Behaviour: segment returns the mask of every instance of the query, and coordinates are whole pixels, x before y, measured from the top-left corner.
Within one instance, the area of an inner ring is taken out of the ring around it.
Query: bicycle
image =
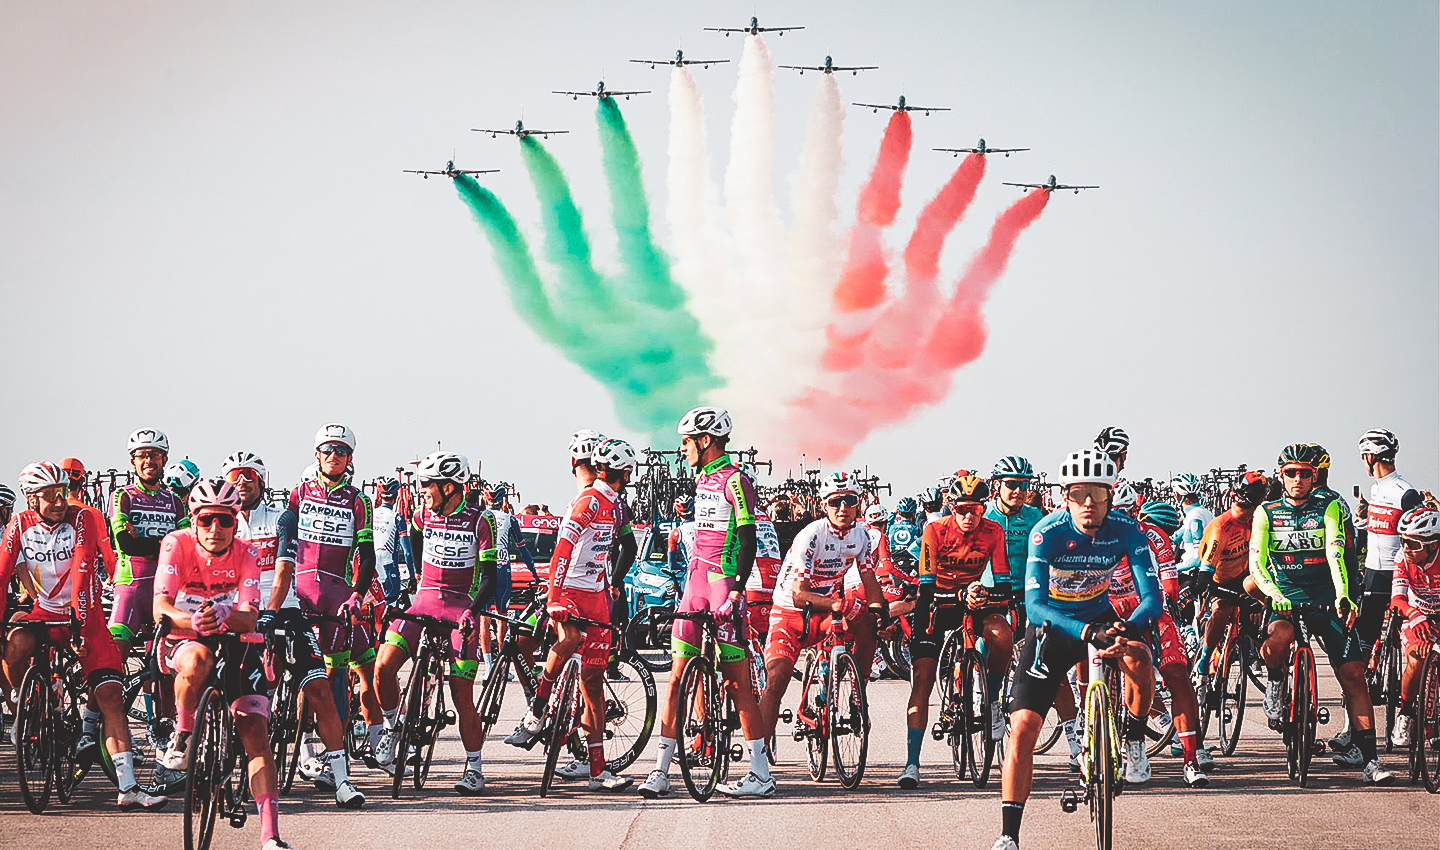
[[[215,650],[215,661],[197,706],[193,731],[188,742],[185,797],[184,850],[208,850],[213,839],[215,823],[220,816],[225,817],[233,828],[243,828],[253,804],[249,791],[249,782],[243,748],[226,698],[216,676],[225,667],[226,656],[238,650],[241,638],[228,634],[224,637],[200,639]],[[156,643],[160,643],[169,630],[170,621],[166,618],[157,632]]]
[[[543,736],[546,755],[540,790],[541,798],[547,797],[553,783],[560,751],[568,748],[570,741],[579,729],[579,720],[582,707],[581,679],[581,646],[577,645],[576,649],[564,663],[545,708],[541,728],[548,729],[548,736]],[[587,628],[599,628],[613,631],[611,624],[587,619],[571,615],[567,621]]]
[[[1384,706],[1384,746],[1387,753],[1393,752],[1392,736],[1400,698],[1400,681],[1405,662],[1399,634],[1400,617],[1393,608],[1387,608],[1380,638],[1372,649],[1372,658],[1369,674],[1372,700],[1375,706]]]
[[[145,651],[139,666],[124,679],[122,695],[122,703],[131,734],[133,760],[137,785],[148,793],[167,795],[183,790],[184,772],[167,770],[159,764],[159,758],[169,747],[176,730],[173,714],[174,698],[169,676],[161,672],[159,660],[160,641],[156,639],[154,628],[146,628],[137,637],[137,642],[144,642]],[[113,761],[107,749],[100,749],[100,766],[109,779],[118,785],[118,778]]]
[[[1414,707],[1414,722],[1412,728],[1411,775],[1412,782],[1418,778],[1430,794],[1440,793],[1440,645],[1432,642],[1424,660]]]
[[[1216,723],[1222,755],[1230,756],[1235,751],[1243,724],[1249,673],[1259,654],[1251,624],[1253,614],[1262,610],[1261,604],[1247,595],[1216,585],[1212,590],[1213,595],[1232,599],[1240,603],[1240,609],[1228,627],[1220,644],[1208,657],[1205,664],[1197,665],[1197,679],[1203,683],[1203,690],[1197,688],[1197,695],[1200,699],[1200,726],[1202,737],[1209,740],[1209,728],[1212,721]]]
[[[987,611],[992,612],[1009,607],[1005,605],[976,610],[966,608],[959,628],[951,630],[939,657],[944,669],[937,677],[942,684],[939,717],[931,729],[934,740],[948,740],[952,753],[952,762],[958,781],[969,777],[976,788],[986,787],[995,759],[996,743],[991,734],[991,702],[987,678],[988,669],[986,655],[979,650],[976,632],[976,617]]]
[[[79,710],[88,698],[85,679],[79,657],[69,644],[52,640],[51,629],[68,625],[29,620],[12,622],[5,628],[23,627],[35,637],[35,648],[29,668],[22,679],[16,702],[16,727],[17,763],[21,795],[28,811],[41,815],[49,803],[52,792],[63,803],[69,803],[92,763],[76,750],[83,729]],[[80,629],[75,614],[71,610],[68,630],[72,642],[79,637]]]
[[[1317,725],[1329,723],[1328,709],[1319,706],[1316,684],[1315,660],[1312,647],[1309,627],[1303,614],[1310,613],[1325,615],[1334,614],[1330,606],[1293,602],[1291,610],[1294,615],[1290,621],[1294,628],[1294,644],[1291,650],[1282,715],[1279,725],[1286,751],[1289,778],[1297,780],[1300,787],[1307,787],[1309,766],[1313,755]]]
[[[1084,693],[1080,767],[1083,796],[1073,788],[1066,789],[1061,796],[1062,811],[1074,814],[1082,801],[1088,804],[1089,812],[1095,830],[1097,850],[1111,850],[1113,830],[1113,802],[1124,786],[1119,754],[1121,749],[1119,713],[1124,711],[1121,670],[1114,658],[1103,658],[1092,644],[1087,644],[1088,681]],[[1043,655],[1050,625],[1047,621],[1038,630],[1035,660],[1029,673],[1041,678],[1049,674],[1043,663]]]
[[[404,620],[421,626],[422,632],[412,663],[410,675],[401,694],[402,711],[397,717],[391,734],[395,743],[392,782],[392,798],[397,799],[404,782],[407,767],[414,765],[410,773],[415,790],[422,789],[429,773],[437,741],[444,727],[457,724],[455,713],[446,709],[444,683],[452,657],[450,639],[451,633],[459,627],[457,623],[421,614],[393,611],[387,614],[386,620]]]
[[[850,791],[858,786],[863,775],[868,747],[869,718],[864,679],[860,676],[858,664],[846,641],[840,638],[844,622],[840,612],[831,611],[830,629],[805,666],[799,707],[793,712],[787,710],[780,715],[785,723],[794,722],[793,739],[806,744],[808,765],[811,779],[818,782],[825,778],[828,755],[833,754],[836,772],[842,786]],[[812,619],[812,608],[807,603],[800,641],[803,645],[807,641]]]

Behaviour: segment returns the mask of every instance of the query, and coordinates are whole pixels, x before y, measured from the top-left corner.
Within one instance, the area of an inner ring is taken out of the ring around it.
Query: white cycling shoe
[[[118,795],[117,804],[122,811],[131,811],[136,809],[155,810],[163,808],[168,802],[169,798],[165,796],[152,795],[137,786],[133,786],[127,790],[121,790]]]
[[[640,795],[648,800],[663,796],[667,796],[672,792],[668,775],[657,769],[651,771],[644,783],[641,784],[638,790]]]
[[[335,791],[335,799],[337,807],[348,809],[357,809],[362,807],[366,800],[364,794],[358,790],[352,780],[348,779],[338,785]]]
[[[992,846],[991,850],[1019,850],[1018,845],[1014,839],[1009,836],[1002,835]]]
[[[467,767],[459,780],[455,783],[454,788],[459,794],[467,796],[479,795],[484,792],[486,783],[483,774],[476,770]]]
[[[1362,779],[1365,784],[1379,786],[1390,785],[1396,777],[1392,772],[1385,769],[1377,759],[1367,763],[1362,772]]]
[[[588,791],[614,791],[623,790],[633,784],[633,779],[627,776],[618,776],[605,769],[600,775],[589,778]]]
[[[1124,771],[1124,778],[1127,785],[1140,785],[1149,781],[1151,777],[1151,769],[1144,740],[1127,742],[1127,753]]]
[[[260,850],[296,850],[293,845],[278,838],[271,838],[266,841]]]
[[[159,760],[160,766],[165,769],[179,773],[188,770],[188,741],[186,745],[178,746],[174,744],[162,754]]]
[[[762,779],[752,772],[737,782],[720,785],[717,789],[720,793],[733,798],[767,798],[774,795],[776,788],[773,778]]]
[[[1208,777],[1200,768],[1198,764],[1190,763],[1186,763],[1183,767],[1183,778],[1185,785],[1191,788],[1203,788],[1208,786],[1209,781]]]
[[[577,759],[572,759],[569,763],[557,769],[555,772],[556,777],[566,780],[575,780],[584,779],[589,777],[589,762]]]
[[[396,740],[396,732],[399,726],[382,730],[378,741],[373,748],[373,755],[375,760],[383,769],[393,764],[395,760]]]
[[[1391,743],[1396,747],[1410,747],[1412,743],[1412,731],[1413,719],[1410,715],[1401,714],[1395,718],[1395,724],[1391,736]]]
[[[917,764],[906,764],[898,779],[898,784],[900,788],[910,790],[918,788],[920,781],[920,776],[919,769]]]

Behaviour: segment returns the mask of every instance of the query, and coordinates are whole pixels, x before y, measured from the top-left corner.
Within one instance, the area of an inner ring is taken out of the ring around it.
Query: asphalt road
[[[903,720],[908,684],[886,680],[871,685],[873,728],[869,762],[861,788],[846,793],[833,779],[817,784],[808,779],[801,745],[785,738],[779,743],[778,794],[771,800],[692,802],[674,770],[675,797],[643,802],[633,790],[615,794],[590,793],[580,784],[561,784],[546,801],[538,798],[541,754],[507,747],[494,735],[485,746],[488,793],[479,798],[461,798],[450,789],[464,757],[452,727],[437,754],[430,785],[421,794],[407,789],[399,801],[390,799],[388,777],[360,766],[356,780],[370,800],[361,812],[340,811],[330,796],[307,787],[282,800],[281,832],[296,848],[468,848],[472,847],[669,848],[760,846],[855,848],[990,848],[1000,827],[998,775],[986,790],[958,783],[949,769],[949,749],[927,738],[920,790],[903,792],[894,784],[905,755]],[[1279,737],[1267,729],[1254,699],[1235,755],[1222,760],[1209,788],[1192,791],[1181,786],[1179,759],[1162,756],[1154,760],[1154,780],[1145,788],[1128,790],[1116,801],[1116,848],[1200,847],[1391,848],[1440,847],[1440,799],[1405,783],[1401,756],[1391,756],[1387,764],[1401,775],[1396,785],[1384,789],[1362,788],[1357,770],[1334,767],[1326,757],[1317,757],[1308,789],[1300,789],[1287,778]],[[181,846],[181,800],[159,813],[122,814],[113,808],[114,790],[95,774],[85,780],[76,801],[35,817],[23,809],[15,779],[13,748],[0,751],[0,846],[62,848],[88,846],[172,848]],[[1025,848],[1092,848],[1094,835],[1084,809],[1070,816],[1061,811],[1057,796],[1069,780],[1061,744],[1037,760],[1036,789],[1025,814]],[[242,831],[218,824],[215,848],[257,848],[258,821],[252,818]],[[1321,662],[1321,695],[1335,720],[1323,732],[1337,731],[1341,713],[1338,686]],[[522,710],[518,695],[508,698],[504,730],[510,729]],[[647,752],[628,773],[641,782],[654,758]]]

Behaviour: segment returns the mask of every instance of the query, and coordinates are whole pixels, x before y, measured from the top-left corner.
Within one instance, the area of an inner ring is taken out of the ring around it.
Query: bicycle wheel
[[[603,689],[605,702],[605,752],[607,767],[612,773],[618,774],[630,766],[639,756],[651,737],[658,707],[657,691],[653,674],[645,664],[637,663],[628,656],[616,661],[612,670],[605,673]]]
[[[186,780],[184,834],[185,850],[206,850],[210,846],[224,785],[228,728],[222,696],[216,688],[208,687],[202,695],[196,710],[194,727],[187,748],[189,762]]]
[[[33,662],[22,681],[17,702],[16,725],[17,762],[21,794],[27,809],[34,814],[41,814],[48,805],[55,779],[53,744],[49,720],[51,694],[39,665]]]
[[[294,736],[292,727],[295,723],[295,705],[296,699],[294,682],[288,673],[282,673],[277,684],[267,727],[277,779],[283,777],[287,771],[290,752],[290,743]]]
[[[964,685],[961,691],[960,713],[964,727],[966,767],[974,787],[983,788],[987,785],[994,759],[995,745],[991,732],[990,700],[986,675],[985,661],[976,650],[966,651],[962,667]]]
[[[1314,657],[1303,648],[1296,652],[1291,710],[1296,728],[1295,736],[1298,750],[1296,760],[1296,777],[1301,788],[1306,787],[1308,782],[1308,770],[1310,765],[1316,733],[1316,719],[1314,705]]]
[[[1386,753],[1392,753],[1394,747],[1391,740],[1398,708],[1400,689],[1400,674],[1404,661],[1397,640],[1386,644],[1379,673],[1383,689],[1384,711],[1384,747]]]
[[[1063,724],[1053,706],[1047,713],[1043,720],[1041,730],[1036,742],[1034,749],[1036,755],[1050,751],[1061,738],[1063,731]]]
[[[550,708],[547,712],[550,721],[549,738],[546,748],[546,757],[540,792],[541,798],[546,797],[553,782],[558,758],[575,728],[578,719],[580,698],[579,685],[580,664],[577,659],[572,659],[564,666],[551,698]]]
[[[1427,656],[1422,674],[1421,687],[1417,696],[1415,711],[1417,721],[1414,725],[1412,733],[1415,750],[1413,757],[1417,763],[1420,777],[1427,791],[1432,794],[1440,793],[1440,661],[1433,649]]]
[[[1222,754],[1228,756],[1233,754],[1238,744],[1245,713],[1246,693],[1249,679],[1246,673],[1247,660],[1243,647],[1228,639],[1224,645],[1225,653],[1222,660],[1223,667],[1216,679],[1221,683],[1220,704],[1217,712]]]
[[[898,628],[896,634],[884,641],[880,645],[882,656],[889,670],[897,679],[909,681],[912,668],[908,642]]]
[[[832,685],[829,689],[829,729],[832,752],[837,775],[842,787],[852,791],[860,784],[866,764],[869,724],[867,700],[865,690],[865,680],[861,677],[857,663],[852,653],[845,651],[838,654],[832,667]]]
[[[706,802],[711,797],[725,769],[728,755],[720,743],[720,727],[725,721],[722,700],[717,692],[716,675],[708,658],[696,657],[687,662],[681,681],[681,716],[677,731],[677,747],[682,776],[687,789],[695,801]]]
[[[499,655],[494,660],[482,686],[476,705],[477,714],[481,725],[481,740],[486,738],[498,722],[508,681],[511,663],[508,656]]]
[[[806,743],[808,772],[813,781],[822,781],[825,776],[829,753],[827,729],[828,721],[824,689],[827,683],[823,682],[820,672],[823,667],[817,653],[811,653],[802,678],[802,701],[796,712],[796,727],[798,735],[803,735]]]
[[[1113,827],[1113,798],[1116,792],[1117,754],[1114,749],[1115,737],[1111,715],[1111,706],[1108,689],[1091,685],[1087,692],[1085,719],[1085,751],[1084,760],[1091,819],[1095,828],[1097,850],[1110,850]]]
[[[286,769],[282,774],[277,769],[277,776],[280,793],[287,793],[292,789],[304,747],[304,741],[308,733],[313,732],[315,722],[313,717],[309,717],[310,709],[308,699],[303,690],[297,688],[294,693],[293,723],[289,728],[291,734],[287,744],[288,753]]]
[[[122,708],[127,719],[131,741],[136,785],[149,793],[167,794],[181,783],[162,782],[158,772],[158,757],[167,747],[174,733],[174,720],[161,716],[158,702],[151,692],[146,690],[147,680],[136,674],[126,679],[122,696]],[[107,748],[102,746],[99,751],[101,768],[110,781],[118,786],[118,779],[113,761]]]
[[[671,623],[666,623],[656,628],[654,642],[650,638],[650,621],[655,612],[664,612],[671,609],[649,606],[638,611],[628,622],[624,635],[624,644],[628,651],[653,673],[662,673],[671,670],[673,663],[670,649]]]
[[[445,707],[445,690],[437,674],[425,677],[425,700],[422,717],[424,722],[414,730],[420,737],[420,743],[415,759],[415,766],[411,776],[415,790],[421,790],[427,780],[437,742],[444,728],[451,722]]]
[[[412,664],[411,671],[401,698],[402,713],[396,717],[392,731],[394,746],[394,755],[392,779],[392,798],[397,800],[414,752],[419,750],[416,728],[422,721],[424,693],[424,683],[428,676],[428,649],[423,642]]]
[[[62,683],[58,689],[58,702],[52,709],[51,721],[53,733],[55,771],[56,777],[55,792],[60,803],[68,803],[93,762],[93,756],[83,759],[76,749],[82,730],[80,707],[85,698],[84,682],[69,681]],[[100,751],[105,749],[103,737],[98,743]],[[73,675],[80,674],[77,668]]]
[[[1147,756],[1154,756],[1169,744],[1175,734],[1174,716],[1168,709],[1173,705],[1173,695],[1157,669],[1153,672],[1155,676],[1155,692],[1150,713],[1147,719],[1146,737],[1147,741]]]
[[[368,727],[363,716],[359,694],[359,672],[351,668],[347,671],[348,699],[348,710],[345,715],[345,744],[348,757],[352,763],[362,761],[368,750]]]

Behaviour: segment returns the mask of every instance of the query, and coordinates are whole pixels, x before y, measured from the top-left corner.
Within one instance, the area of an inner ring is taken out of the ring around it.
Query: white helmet
[[[50,462],[35,462],[26,466],[19,474],[19,482],[22,492],[30,494],[58,485],[68,486],[69,479],[67,473],[57,464]]]
[[[331,423],[323,426],[315,433],[314,448],[318,450],[324,445],[331,443],[340,443],[348,447],[353,454],[356,447],[356,438],[354,432],[348,427],[342,424]]]
[[[319,474],[319,468],[318,463],[312,462],[307,465],[303,471],[300,479],[301,483],[316,479]]]
[[[259,456],[247,451],[237,451],[229,456],[222,462],[221,469],[222,476],[227,476],[232,470],[244,468],[253,470],[259,474],[262,484],[268,485],[268,473],[263,461]]]
[[[844,471],[836,471],[822,477],[819,487],[819,496],[822,500],[827,499],[831,496],[840,493],[853,493],[858,494],[859,491],[849,473]]]
[[[581,429],[572,435],[569,445],[569,451],[572,461],[590,461],[595,450],[606,438],[594,430],[588,429]]]
[[[469,482],[471,475],[468,459],[459,454],[444,452],[435,452],[428,455],[420,461],[416,471],[417,478],[422,484],[433,481],[448,481],[462,486]]]
[[[692,409],[686,413],[677,427],[677,433],[682,436],[696,436],[707,434],[717,437],[727,437],[732,431],[732,421],[728,412],[723,408],[703,406]]]
[[[1358,443],[1358,450],[1360,454],[1372,454],[1380,458],[1393,458],[1399,449],[1399,440],[1391,431],[1384,429],[1371,429],[1363,434]]]
[[[1170,483],[1172,492],[1179,498],[1197,495],[1201,486],[1198,477],[1191,473],[1180,473],[1173,477]]]
[[[1400,519],[1397,528],[1397,532],[1400,536],[1427,541],[1434,541],[1440,538],[1440,512],[1427,505],[1423,505],[1407,511]]]
[[[1098,448],[1090,447],[1071,453],[1060,465],[1059,484],[1066,485],[1081,483],[1094,483],[1112,487],[1118,476],[1118,470],[1115,463],[1106,452]]]
[[[592,455],[593,465],[600,466],[619,471],[634,471],[638,465],[636,454],[632,446],[626,441],[619,439],[607,439],[598,445]]]
[[[1119,479],[1112,488],[1111,507],[1127,512],[1138,503],[1138,493],[1131,483],[1123,479]]]
[[[869,525],[873,525],[882,524],[886,522],[889,516],[889,512],[882,504],[876,504],[871,506],[866,510],[865,517],[865,522]]]
[[[184,489],[194,486],[200,479],[197,466],[183,460],[167,465],[163,471],[163,478],[167,484]]]
[[[165,433],[157,429],[140,429],[133,432],[129,437],[127,443],[127,453],[132,455],[137,449],[152,448],[158,449],[168,455],[170,448],[168,438]]]

